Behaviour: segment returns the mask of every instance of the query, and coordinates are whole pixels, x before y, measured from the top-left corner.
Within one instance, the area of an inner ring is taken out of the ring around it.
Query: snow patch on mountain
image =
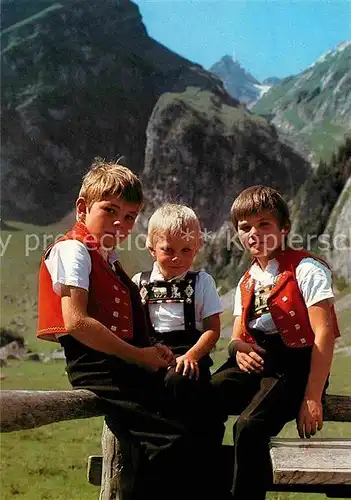
[[[348,48],[351,44],[351,41],[345,41],[341,43],[333,50],[329,50],[321,56],[312,64],[307,68],[312,68],[318,64],[324,62],[327,58],[336,56],[338,53],[342,52]]]
[[[269,85],[258,84],[254,85],[258,90],[259,94],[257,99],[259,99],[265,94],[272,88],[272,85]]]

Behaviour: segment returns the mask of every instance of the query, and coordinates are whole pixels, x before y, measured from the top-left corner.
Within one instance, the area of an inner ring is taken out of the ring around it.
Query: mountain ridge
[[[63,0],[59,2],[30,1],[30,12],[26,0],[3,1],[5,38],[2,50],[2,121],[3,133],[2,150],[2,218],[47,224],[58,220],[71,211],[81,178],[95,155],[113,159],[123,155],[128,165],[139,174],[157,169],[170,179],[176,171],[180,182],[172,186],[172,195],[194,205],[209,226],[218,227],[222,222],[211,210],[211,200],[207,194],[200,192],[202,177],[194,174],[200,171],[216,186],[217,180],[216,168],[223,168],[231,182],[220,186],[228,193],[220,213],[229,212],[229,198],[255,178],[272,182],[290,197],[309,173],[309,165],[292,150],[280,143],[274,130],[263,118],[254,116],[226,92],[221,81],[198,65],[174,53],[148,36],[137,6],[128,0],[111,0],[83,2],[76,0]],[[144,176],[146,191],[154,189],[148,183],[149,174]],[[161,183],[156,189],[162,193],[163,185],[157,174],[154,179]],[[197,136],[202,136],[207,149],[202,148]],[[22,11],[31,17],[20,19]],[[278,169],[279,175],[274,175],[273,168]],[[158,135],[146,130],[158,130]]]
[[[320,57],[311,65],[298,75],[288,77],[272,88],[253,106],[252,111],[266,117],[277,129],[281,136],[290,137],[291,142],[297,141],[297,148],[301,151],[307,148],[309,152],[309,159],[315,163],[320,159],[330,159],[331,155],[344,140],[346,135],[351,132],[351,42],[347,41],[341,43],[333,50],[328,51]]]
[[[224,55],[221,59],[210,67],[209,71],[221,79],[225,88],[231,96],[237,99],[248,107],[252,107],[269,89],[279,81],[279,79],[275,77],[270,77],[266,79],[261,83],[247,70],[241,66],[240,62],[228,55]]]

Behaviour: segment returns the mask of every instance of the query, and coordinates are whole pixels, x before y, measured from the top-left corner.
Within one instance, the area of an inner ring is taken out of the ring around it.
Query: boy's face
[[[238,234],[241,242],[244,248],[249,251],[252,256],[256,258],[262,263],[268,262],[275,250],[281,247],[284,237],[288,232],[288,228],[281,228],[277,217],[272,213],[268,211],[263,211],[256,214],[250,214],[244,219],[238,221]]]
[[[133,227],[141,207],[139,204],[130,203],[122,198],[113,196],[108,196],[103,200],[93,202],[89,208],[83,198],[77,199],[77,211],[79,219],[83,221],[89,232],[97,238],[102,248],[108,251],[113,249],[116,245],[124,241],[130,233]]]
[[[189,270],[193,262],[195,256],[200,247],[199,241],[199,237],[195,237],[189,234],[184,237],[167,234],[162,235],[154,238],[154,248],[149,251],[157,262],[160,271],[164,278],[169,279],[173,278],[182,274]]]

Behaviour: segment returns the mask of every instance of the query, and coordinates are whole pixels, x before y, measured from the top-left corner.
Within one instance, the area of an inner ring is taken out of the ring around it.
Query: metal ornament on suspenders
[[[195,316],[194,297],[195,293],[195,283],[198,272],[193,271],[189,271],[183,279],[179,279],[167,281],[160,281],[150,282],[151,271],[141,273],[139,289],[141,300],[143,305],[155,303],[184,303],[184,320],[186,328],[195,328],[196,325]]]

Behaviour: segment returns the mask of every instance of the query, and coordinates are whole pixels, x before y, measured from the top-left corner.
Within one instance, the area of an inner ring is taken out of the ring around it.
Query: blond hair
[[[166,203],[157,209],[152,215],[148,224],[148,231],[146,244],[149,249],[153,249],[154,248],[158,238],[168,235],[176,236],[185,240],[183,242],[188,242],[194,238],[199,247],[201,246],[201,230],[200,223],[194,211],[188,206],[178,204]]]
[[[79,197],[83,197],[89,208],[95,201],[100,201],[109,196],[113,196],[120,197],[131,203],[142,204],[143,200],[143,195],[141,182],[135,174],[128,168],[118,163],[108,162],[101,158],[95,158],[90,169],[87,174],[83,177],[83,181],[79,193]]]
[[[290,228],[291,223],[290,218],[289,209],[287,204],[278,191],[273,188],[261,185],[252,186],[242,191],[234,201],[231,210],[232,221],[236,229],[238,228],[238,222],[248,216],[259,213],[263,211],[269,211],[275,216],[281,228]]]

